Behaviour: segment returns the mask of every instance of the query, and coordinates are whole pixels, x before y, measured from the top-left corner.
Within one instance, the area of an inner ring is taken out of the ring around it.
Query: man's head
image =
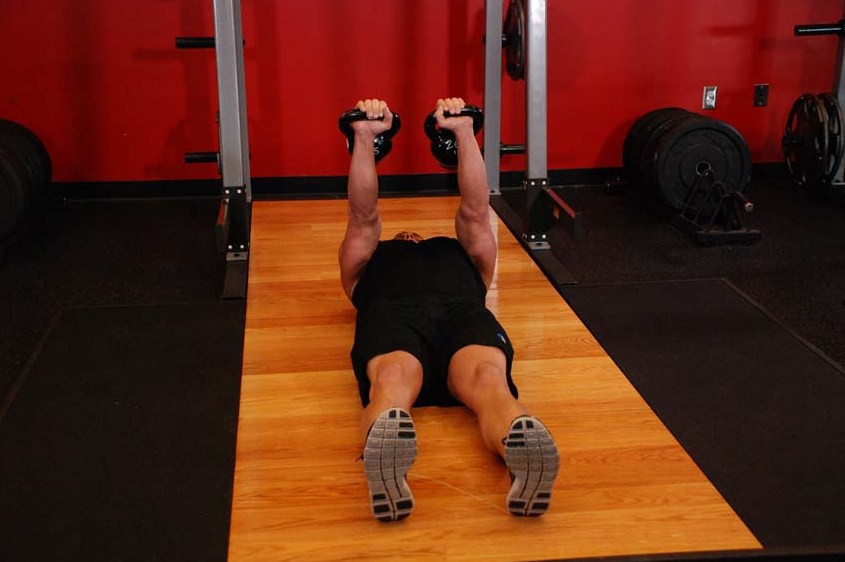
[[[417,233],[413,232],[401,231],[394,236],[394,240],[405,240],[412,241],[417,243],[423,240],[422,236]]]

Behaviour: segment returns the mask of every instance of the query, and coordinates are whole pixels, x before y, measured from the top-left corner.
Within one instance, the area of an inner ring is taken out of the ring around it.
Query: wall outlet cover
[[[706,86],[704,89],[702,108],[706,110],[711,110],[716,109],[717,100],[717,96],[718,86]]]
[[[754,90],[754,107],[763,107],[767,106],[769,93],[769,84],[756,84]]]

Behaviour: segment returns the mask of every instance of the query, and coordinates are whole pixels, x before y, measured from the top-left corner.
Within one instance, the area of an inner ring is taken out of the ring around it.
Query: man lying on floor
[[[511,514],[534,516],[543,514],[548,508],[559,465],[558,451],[548,429],[519,403],[517,389],[510,375],[514,352],[505,330],[485,305],[486,291],[493,278],[498,247],[489,219],[489,191],[485,167],[475,136],[472,118],[459,115],[466,104],[461,98],[438,99],[435,111],[438,126],[455,134],[457,144],[460,203],[455,219],[456,237],[422,238],[419,234],[402,231],[389,240],[380,241],[381,225],[378,203],[378,181],[373,147],[376,137],[391,129],[393,116],[385,101],[374,99],[359,101],[356,107],[368,118],[353,122],[354,140],[348,183],[349,220],[339,254],[341,281],[345,292],[357,309],[356,334],[351,356],[364,409],[362,417],[363,457],[373,516],[382,521],[394,521],[407,517],[413,509],[413,498],[405,477],[417,454],[416,435],[410,411],[412,407],[464,405],[476,415],[484,443],[504,459],[513,480],[505,502]]]

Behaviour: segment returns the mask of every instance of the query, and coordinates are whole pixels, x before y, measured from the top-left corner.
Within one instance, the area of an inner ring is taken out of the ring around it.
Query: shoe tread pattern
[[[368,483],[372,514],[377,520],[386,522],[400,520],[410,515],[413,509],[413,498],[405,476],[416,458],[417,444],[414,424],[409,413],[402,408],[392,408],[382,413],[374,422],[367,437],[363,455],[364,469]]]
[[[507,436],[504,441],[505,459],[513,480],[506,502],[508,510],[514,515],[523,516],[539,516],[547,511],[550,503],[553,486],[559,470],[559,454],[553,439],[546,427],[536,418],[525,416],[514,421]]]

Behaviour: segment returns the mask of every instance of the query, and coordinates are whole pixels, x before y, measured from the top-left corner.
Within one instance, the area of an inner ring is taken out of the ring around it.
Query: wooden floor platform
[[[417,501],[413,515],[400,523],[380,524],[370,515],[358,433],[360,403],[349,359],[356,311],[343,294],[338,278],[337,249],[345,228],[346,200],[262,202],[254,204],[245,351],[229,558],[231,562],[253,561],[361,559],[528,560],[725,550],[757,549],[761,546],[722,498],[492,212],[500,247],[497,275],[487,301],[507,330],[515,347],[514,377],[523,403],[551,429],[561,452],[561,470],[550,511],[541,518],[522,519],[508,515],[504,503],[510,480],[502,462],[483,447],[471,414],[463,408],[415,408],[420,453],[407,478]],[[425,236],[452,235],[456,197],[386,199],[381,203],[385,237],[399,230],[414,230]]]

